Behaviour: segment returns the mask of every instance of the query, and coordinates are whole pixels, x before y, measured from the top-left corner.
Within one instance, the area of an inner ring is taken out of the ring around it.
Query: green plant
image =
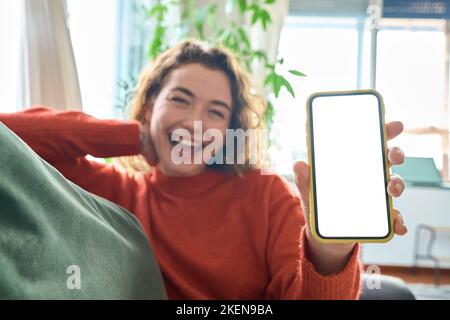
[[[259,63],[264,67],[264,80],[261,85],[264,89],[268,104],[265,114],[266,125],[270,130],[273,120],[275,110],[271,96],[278,98],[280,92],[284,87],[294,99],[295,93],[290,82],[278,70],[284,61],[281,57],[274,63],[269,61],[267,55],[264,51],[253,48],[248,31],[239,24],[247,17],[251,19],[251,26],[260,24],[265,32],[273,21],[269,11],[270,7],[275,4],[277,0],[229,0],[220,2],[221,8],[217,2],[211,3],[199,8],[194,0],[159,0],[149,8],[144,7],[147,19],[153,24],[153,32],[150,37],[148,47],[148,58],[152,60],[163,51],[178,42],[188,37],[194,37],[215,45],[223,45],[233,51],[240,60],[243,66],[251,73],[252,66]],[[179,25],[169,25],[168,14],[175,6],[183,8]],[[219,8],[229,16],[233,12],[237,11],[239,14],[226,21],[226,25],[218,25],[218,19]],[[122,80],[121,87],[129,90],[134,85]],[[301,77],[305,76],[302,72],[295,70],[288,70],[292,75]],[[169,30],[176,37],[167,37]]]

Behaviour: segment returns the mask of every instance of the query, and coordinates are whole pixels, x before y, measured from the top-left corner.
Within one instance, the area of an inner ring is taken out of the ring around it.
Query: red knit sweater
[[[137,122],[124,122],[113,120],[99,120],[78,111],[58,112],[47,108],[35,107],[18,113],[0,114],[0,120],[20,137],[43,158],[59,170],[64,176],[85,189],[124,207],[136,215],[149,238],[160,266],[169,298],[178,299],[358,299],[360,279],[359,246],[356,246],[347,266],[339,274],[324,276],[316,272],[305,251],[305,221],[298,196],[283,179],[276,175],[263,175],[257,170],[246,172],[243,178],[209,169],[195,176],[187,177],[169,177],[156,170],[151,174],[132,175],[111,164],[104,164],[84,158],[88,154],[97,157],[109,157],[139,154],[139,127]]]

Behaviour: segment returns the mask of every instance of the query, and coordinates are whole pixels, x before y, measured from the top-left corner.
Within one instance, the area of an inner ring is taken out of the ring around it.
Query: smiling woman
[[[205,167],[205,163],[176,165],[171,160],[171,153],[173,146],[171,139],[172,131],[182,127],[193,134],[194,128],[194,120],[202,121],[202,130],[214,129],[221,132],[222,137],[226,137],[226,129],[263,129],[263,116],[266,104],[260,96],[251,93],[251,81],[236,60],[232,59],[230,53],[224,49],[209,48],[198,43],[184,42],[167,51],[147,66],[141,75],[135,97],[132,102],[131,118],[140,121],[144,126],[149,128],[153,144],[152,149],[159,149],[160,165],[163,172],[170,175],[191,175],[201,172]],[[255,148],[260,148],[257,144],[248,144],[241,150],[234,149],[236,157],[241,152],[245,153],[245,164],[227,164],[227,161],[222,161],[223,165],[212,165],[211,168],[239,173],[254,166],[248,162],[249,155],[253,153],[262,154],[264,150],[248,150],[251,145]],[[195,141],[204,145],[203,137]],[[192,150],[192,157],[195,157],[196,150]],[[156,155],[148,155],[147,158],[154,158]],[[265,161],[260,155],[261,162]]]
[[[138,218],[155,251],[155,255],[161,269],[168,297],[172,299],[355,299],[359,297],[361,268],[359,261],[359,244],[322,244],[311,236],[309,221],[309,166],[303,162],[294,163],[294,171],[300,197],[283,178],[249,163],[247,151],[253,147],[246,145],[244,163],[209,165],[204,161],[197,164],[175,164],[171,155],[175,146],[170,137],[178,128],[195,134],[195,122],[201,122],[203,131],[213,129],[222,133],[228,130],[260,129],[264,123],[261,117],[265,105],[260,97],[252,93],[250,79],[230,52],[221,48],[211,48],[200,42],[186,41],[166,51],[143,71],[133,103],[131,113],[132,121],[99,120],[80,112],[59,112],[46,108],[36,108],[13,114],[0,114],[0,120],[26,142],[40,155],[74,183],[129,210]],[[89,154],[96,157],[113,157],[131,155],[143,155],[152,169],[150,173],[144,172],[133,175],[112,164],[99,163],[85,158]],[[404,184],[398,176],[391,180],[387,190],[393,196],[400,196]],[[401,133],[403,127],[399,122],[387,124],[387,135],[390,140]],[[391,164],[403,163],[403,155],[400,149],[391,149],[388,155]],[[195,136],[183,144],[193,149],[198,145],[207,146],[212,142]],[[398,235],[407,232],[397,211],[394,229]],[[224,148],[228,142],[220,141]]]
[[[178,165],[171,161],[173,144],[171,142],[171,137],[175,130],[182,128],[193,135],[196,140],[192,142],[201,146],[207,143],[203,138],[197,139],[194,134],[194,119],[201,122],[204,131],[213,128],[220,131],[224,136],[232,115],[231,108],[232,102],[230,84],[225,74],[217,70],[212,70],[201,65],[191,63],[180,67],[170,73],[165,82],[162,90],[149,100],[150,102],[145,105],[147,116],[150,120],[151,135],[155,149],[159,149],[158,156],[161,161],[161,170],[168,175],[191,175],[196,174],[204,170],[205,163],[196,164],[194,162]],[[193,148],[192,158],[197,158],[196,154],[202,152],[202,148]],[[204,82],[205,77],[209,79],[208,83]],[[170,136],[170,140],[165,138]]]

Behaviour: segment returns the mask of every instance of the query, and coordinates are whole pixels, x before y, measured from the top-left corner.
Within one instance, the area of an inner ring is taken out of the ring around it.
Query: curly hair
[[[144,123],[145,106],[149,99],[159,94],[169,74],[174,70],[182,66],[193,63],[197,63],[214,70],[220,70],[227,76],[230,82],[233,108],[230,122],[229,129],[264,129],[263,115],[266,108],[266,103],[262,96],[256,93],[256,89],[252,85],[250,76],[242,67],[237,57],[230,51],[223,47],[210,47],[206,43],[195,40],[186,40],[160,54],[156,59],[148,64],[143,70],[139,78],[134,97],[130,105],[130,119]],[[259,167],[265,162],[259,138],[256,143],[249,144],[247,140],[245,141],[244,156],[245,161],[241,164],[213,164],[208,166],[214,169],[227,171],[238,174],[250,169]],[[136,171],[150,171],[149,167],[141,156],[127,157],[126,161],[121,162],[126,168]],[[258,163],[250,163],[249,158],[250,152],[256,152]],[[249,148],[257,149],[251,151]]]

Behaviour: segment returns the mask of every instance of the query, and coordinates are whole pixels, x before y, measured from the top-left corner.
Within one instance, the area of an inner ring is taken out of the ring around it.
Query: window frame
[[[450,140],[449,136],[450,132],[449,127],[449,101],[450,69],[450,21],[442,19],[417,19],[395,18],[381,18],[380,30],[399,30],[406,31],[410,30],[414,31],[425,30],[430,30],[443,32],[445,36],[445,55],[444,98],[444,102],[442,112],[443,116],[446,120],[447,127],[428,126],[416,127],[406,127],[404,130],[404,134],[413,135],[438,135],[441,139],[442,167],[440,171],[443,181],[450,182],[449,169],[449,158]]]
[[[370,57],[364,57],[364,42],[365,32],[370,32],[370,41],[372,42],[374,36],[377,42],[377,32],[384,30],[431,30],[444,32],[445,36],[445,58],[444,95],[444,103],[442,107],[442,114],[446,122],[446,126],[438,127],[432,125],[423,127],[405,127],[404,134],[410,135],[438,135],[441,139],[442,168],[441,173],[442,179],[448,183],[450,180],[450,166],[449,162],[450,136],[449,107],[450,101],[449,93],[450,79],[450,20],[438,19],[427,19],[385,18],[381,18],[379,27],[373,32],[367,26],[367,22],[370,16],[350,17],[330,17],[318,16],[318,18],[348,18],[357,21],[358,42],[357,63],[357,81],[356,85],[357,89],[364,89],[363,83],[367,81],[363,76],[363,72],[367,58],[371,59],[371,65],[368,69],[371,86],[376,89],[376,64],[371,57],[377,56],[378,43],[370,47]],[[308,27],[314,26],[310,23],[300,22],[296,19],[304,17],[312,17],[309,15],[301,15],[291,12],[286,18],[285,26],[297,28]],[[345,27],[352,28],[353,23],[349,22]],[[333,22],[326,26],[332,26]],[[342,28],[341,23],[337,27]]]

